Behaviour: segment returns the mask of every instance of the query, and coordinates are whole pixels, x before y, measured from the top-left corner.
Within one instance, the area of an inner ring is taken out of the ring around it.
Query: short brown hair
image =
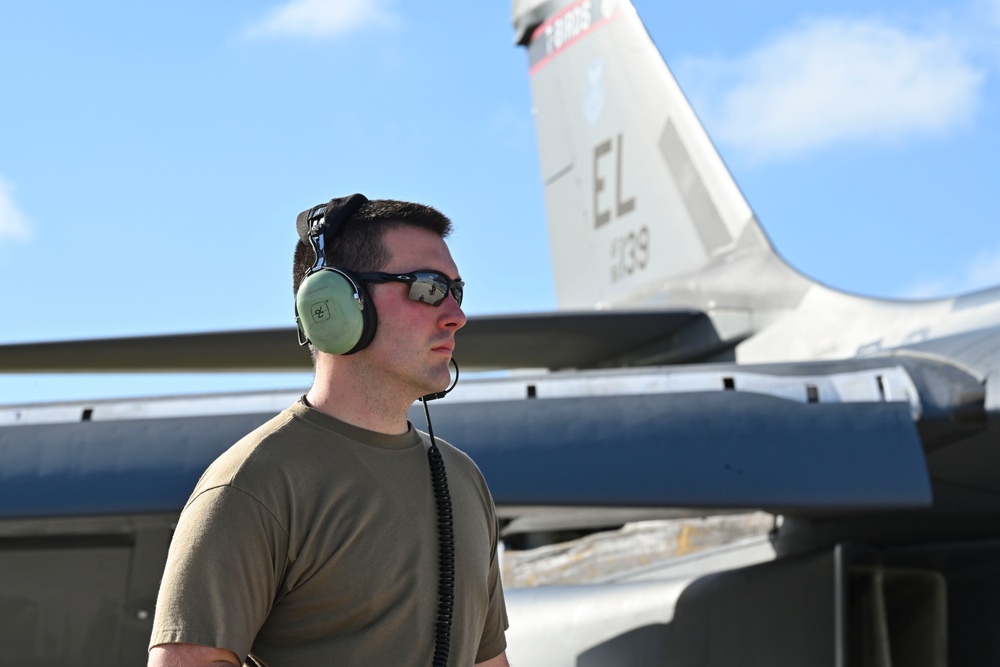
[[[422,204],[392,200],[370,200],[363,204],[344,224],[337,235],[326,249],[327,265],[357,273],[381,270],[390,260],[389,252],[383,241],[384,232],[388,229],[407,226],[425,229],[444,239],[452,232],[451,220],[435,208]],[[300,240],[296,245],[293,268],[293,289],[296,293],[300,284],[314,263],[312,248]]]

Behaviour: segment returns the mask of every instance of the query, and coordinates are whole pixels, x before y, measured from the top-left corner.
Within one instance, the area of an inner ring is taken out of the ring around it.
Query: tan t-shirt
[[[203,475],[181,515],[171,546],[157,602],[151,646],[167,643],[193,643],[225,648],[268,667],[308,665],[426,665],[433,653],[439,565],[436,511],[426,452],[427,438],[411,427],[407,434],[391,436],[353,427],[298,402],[250,434],[218,458]],[[498,526],[491,497],[477,466],[463,453],[439,440],[453,505],[456,543],[456,593],[449,664],[463,667],[495,657],[504,650],[507,622],[497,559]]]

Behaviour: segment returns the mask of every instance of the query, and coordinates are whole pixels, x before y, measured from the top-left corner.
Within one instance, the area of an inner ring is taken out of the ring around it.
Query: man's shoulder
[[[440,438],[435,438],[448,474],[449,481],[460,478],[470,481],[484,498],[490,498],[490,493],[485,478],[473,459],[458,447]],[[430,442],[430,437],[422,431],[418,431],[427,446]]]
[[[199,483],[199,487],[234,485],[240,480],[255,476],[259,471],[269,469],[279,462],[291,463],[292,459],[288,455],[291,444],[308,439],[309,428],[298,416],[299,409],[296,404],[274,416],[244,436],[217,457],[204,473]]]
[[[458,447],[443,439],[435,437],[435,441],[447,465],[453,465],[457,466],[461,469],[467,469],[479,474],[479,470],[472,458]],[[431,439],[427,433],[418,429],[418,432],[426,447],[430,445]]]

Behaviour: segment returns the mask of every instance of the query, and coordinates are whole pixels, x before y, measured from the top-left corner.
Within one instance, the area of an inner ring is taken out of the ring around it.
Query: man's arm
[[[481,663],[477,663],[475,667],[509,667],[509,663],[506,657],[506,653],[505,651],[494,658]]]
[[[150,649],[147,667],[227,667],[231,666],[240,667],[241,663],[236,654],[229,650],[194,644],[161,644]],[[485,664],[502,666],[507,664],[490,662]]]

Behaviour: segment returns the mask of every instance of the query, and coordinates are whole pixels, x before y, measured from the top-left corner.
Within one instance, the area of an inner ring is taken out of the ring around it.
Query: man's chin
[[[451,387],[452,382],[452,378],[448,367],[445,367],[442,373],[435,373],[433,379],[426,383],[426,387],[428,390],[424,393],[426,395],[443,392]]]

